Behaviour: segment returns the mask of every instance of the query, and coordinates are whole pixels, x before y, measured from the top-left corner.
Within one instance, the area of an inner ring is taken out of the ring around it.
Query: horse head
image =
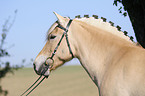
[[[48,31],[47,40],[45,45],[38,55],[37,56],[34,62],[34,68],[35,72],[39,75],[49,76],[50,72],[51,71],[62,65],[67,61],[71,60],[73,57],[73,50],[71,49],[74,49],[72,45],[70,48],[71,42],[72,42],[70,38],[71,38],[71,29],[70,25],[71,23],[69,18],[65,18],[58,14],[54,12],[58,20],[52,25]],[[69,37],[69,41],[68,39]],[[69,28],[66,28],[67,27]]]

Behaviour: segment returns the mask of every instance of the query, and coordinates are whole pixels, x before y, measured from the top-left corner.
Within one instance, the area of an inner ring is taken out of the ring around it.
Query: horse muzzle
[[[49,76],[50,72],[50,66],[45,64],[43,64],[40,66],[38,67],[40,68],[37,68],[35,63],[33,64],[35,72],[39,75],[48,76]]]
[[[34,69],[35,71],[38,75],[49,76],[50,72],[54,62],[54,60],[50,58],[47,58],[44,63],[40,62],[37,62],[33,63]]]

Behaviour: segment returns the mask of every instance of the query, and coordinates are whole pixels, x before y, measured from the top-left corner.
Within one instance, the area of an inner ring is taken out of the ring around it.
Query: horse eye
[[[55,39],[56,36],[54,35],[50,35],[50,39]]]

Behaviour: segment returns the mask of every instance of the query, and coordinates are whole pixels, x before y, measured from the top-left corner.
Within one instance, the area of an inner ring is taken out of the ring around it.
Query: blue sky
[[[134,34],[129,18],[127,17],[124,18],[118,11],[118,7],[112,5],[114,0],[63,0],[0,0],[0,31],[2,28],[2,26],[7,18],[8,18],[10,15],[12,19],[14,15],[14,11],[17,9],[18,11],[15,23],[8,34],[7,39],[5,45],[6,48],[14,44],[14,47],[13,47],[9,49],[8,50],[11,55],[11,57],[5,59],[10,61],[14,64],[18,64],[23,60],[21,59],[26,59],[28,63],[32,57],[34,60],[35,58],[40,51],[43,47],[45,43],[46,33],[49,28],[50,28],[51,24],[55,22],[57,20],[53,12],[54,11],[63,16],[67,16],[73,19],[76,15],[80,15],[82,16],[85,14],[92,15],[94,14],[100,16],[98,17],[103,17],[107,18],[107,21],[112,21],[116,24],[114,25],[119,25],[121,26],[123,31],[125,30],[129,32],[129,36],[130,35],[134,36]],[[73,63],[76,63],[76,60],[73,60]]]

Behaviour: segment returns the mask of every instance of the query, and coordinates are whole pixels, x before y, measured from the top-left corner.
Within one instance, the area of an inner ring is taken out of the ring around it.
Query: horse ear
[[[62,25],[64,25],[65,21],[66,23],[66,18],[64,18],[64,17],[60,15],[55,12],[53,12],[56,16],[58,20],[58,22]]]

